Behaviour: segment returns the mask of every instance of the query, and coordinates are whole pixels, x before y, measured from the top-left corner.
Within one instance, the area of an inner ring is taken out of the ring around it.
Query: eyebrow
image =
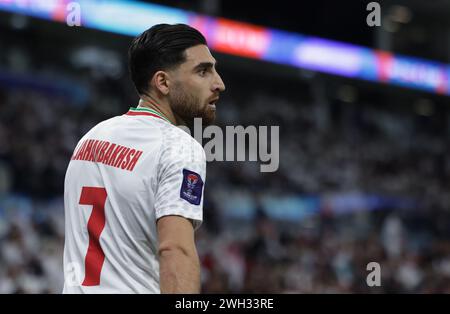
[[[216,63],[208,62],[202,62],[198,64],[194,67],[194,71],[205,68],[206,69],[214,68],[217,64],[217,61],[214,62]]]

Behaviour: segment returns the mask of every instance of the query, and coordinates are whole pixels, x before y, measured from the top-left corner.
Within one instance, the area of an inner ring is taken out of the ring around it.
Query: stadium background
[[[202,292],[210,293],[450,293],[450,218],[449,175],[450,100],[447,91],[425,89],[418,84],[389,84],[336,75],[213,51],[220,64],[219,70],[228,88],[218,106],[218,125],[280,125],[280,169],[274,173],[259,173],[259,162],[208,162],[203,225],[197,235],[202,268]],[[0,11],[0,293],[60,293],[62,288],[62,252],[64,240],[63,183],[66,166],[77,140],[99,121],[124,112],[138,101],[126,68],[126,52],[132,37],[30,17],[23,14]],[[367,1],[316,1],[309,3],[286,1],[173,1],[152,2],[181,9],[310,36],[314,36],[418,58],[445,65],[450,63],[450,1],[380,1],[383,18],[381,27],[367,27]],[[381,287],[368,287],[366,264],[377,261],[381,266]]]

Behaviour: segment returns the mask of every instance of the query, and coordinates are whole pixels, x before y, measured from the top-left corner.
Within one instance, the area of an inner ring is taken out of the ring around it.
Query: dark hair
[[[130,75],[137,91],[140,95],[145,94],[149,87],[149,81],[157,71],[170,69],[183,63],[186,59],[185,50],[196,45],[207,45],[205,37],[197,30],[185,24],[177,24],[173,25],[165,24],[157,24],[150,28],[134,39],[129,49],[128,56]]]

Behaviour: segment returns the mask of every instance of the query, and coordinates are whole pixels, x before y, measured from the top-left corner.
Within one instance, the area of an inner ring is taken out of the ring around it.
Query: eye
[[[199,72],[200,76],[205,76],[207,71],[206,69],[201,69]]]

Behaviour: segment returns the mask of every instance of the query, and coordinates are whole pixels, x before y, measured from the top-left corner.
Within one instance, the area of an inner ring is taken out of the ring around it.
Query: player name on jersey
[[[75,151],[71,159],[72,160],[81,160],[95,162],[130,171],[132,171],[144,151],[131,148],[106,141],[92,139],[88,139],[83,141],[83,142],[79,149]]]

